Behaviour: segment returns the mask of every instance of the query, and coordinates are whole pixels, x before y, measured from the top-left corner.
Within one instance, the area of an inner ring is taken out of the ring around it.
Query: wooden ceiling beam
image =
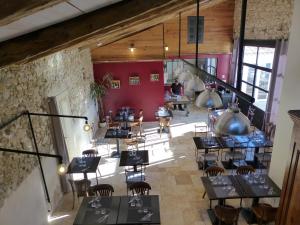
[[[181,10],[195,3],[194,0],[132,0],[125,0],[77,17],[25,35],[12,39],[0,43],[0,68],[13,63],[21,63],[30,61],[70,47],[78,47],[82,46],[84,42],[105,39],[115,40],[118,37],[119,38],[162,22],[173,16]]]
[[[4,26],[4,25],[8,24],[39,11],[50,7],[65,1],[67,0],[0,0],[0,26]]]

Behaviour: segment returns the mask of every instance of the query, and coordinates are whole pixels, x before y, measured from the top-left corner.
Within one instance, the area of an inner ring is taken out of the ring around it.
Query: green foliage
[[[91,83],[90,88],[90,94],[92,99],[99,100],[99,98],[101,98],[105,96],[108,89],[111,88],[112,80],[112,74],[110,73],[106,73],[102,78],[100,81],[95,82]]]

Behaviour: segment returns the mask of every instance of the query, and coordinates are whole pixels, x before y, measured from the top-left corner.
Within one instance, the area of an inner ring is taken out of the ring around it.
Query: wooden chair
[[[195,126],[195,130],[194,135],[195,137],[199,135],[199,136],[203,136],[207,137],[208,129],[208,125],[206,123],[202,122],[203,123],[197,124]]]
[[[114,121],[113,120],[111,116],[106,116],[106,125],[108,129],[119,129],[121,125],[120,122]]]
[[[143,115],[143,110],[141,109],[140,108],[139,115],[138,119],[134,120],[134,122],[131,122],[130,125],[131,129],[137,128],[139,129],[139,133],[141,136],[142,132],[143,118],[144,118]]]
[[[114,193],[114,187],[109,184],[101,184],[94,186],[90,187],[89,191],[89,195],[92,196],[92,195],[101,196],[112,196],[113,191]]]
[[[237,225],[238,224],[239,212],[240,210],[237,208],[233,208],[235,207],[227,205],[221,206],[222,205],[217,205],[214,210],[216,216],[218,220],[218,224],[220,225],[223,224]]]
[[[84,150],[82,153],[83,156],[86,157],[96,157],[98,155],[98,151],[94,149],[87,149],[89,150]]]
[[[222,168],[217,166],[212,166],[208,167],[205,171],[206,175],[208,176],[206,177],[211,177],[220,175],[224,173],[226,171]],[[202,197],[203,198],[205,197],[206,193],[206,191],[205,191]],[[211,207],[212,199],[211,201],[210,199],[210,209]]]
[[[127,151],[128,150],[130,146],[132,149],[132,151],[134,146],[136,149],[137,150],[139,150],[138,146],[139,142],[138,143],[137,135],[131,135],[131,138],[127,139],[124,139],[124,141],[127,147]]]
[[[143,165],[139,165],[141,166],[135,170],[131,167],[126,167],[125,170],[125,175],[127,187],[127,196],[128,194],[129,189],[130,191],[130,186],[134,183],[141,182],[145,181],[145,167]]]
[[[167,117],[159,117],[159,121],[160,133],[160,137],[161,139],[162,130],[166,128],[168,129],[170,135],[171,133],[170,128],[170,124],[171,118]]]
[[[78,200],[79,202],[79,197],[83,197],[88,196],[88,191],[90,187],[91,183],[91,181],[86,179],[79,180],[75,180],[69,179],[68,180],[70,184],[73,196],[73,204],[72,209],[74,209],[75,201],[75,193],[76,191]]]
[[[84,150],[82,153],[83,157],[97,157],[98,153],[98,151],[94,149],[86,149],[88,150]],[[97,171],[96,173],[96,181],[98,185],[98,180]],[[101,178],[101,173],[99,168],[97,168],[97,170],[99,173],[99,174]]]
[[[150,189],[151,191],[151,185],[146,182],[134,182],[136,183],[132,183],[129,188],[132,193],[132,195],[149,195]]]
[[[241,166],[237,168],[236,173],[238,175],[245,175],[253,173],[255,173],[255,169],[250,165],[246,165],[248,166]]]
[[[270,223],[275,221],[278,208],[272,206],[268,204],[261,203],[257,205],[252,207],[252,210],[256,217],[259,225]]]

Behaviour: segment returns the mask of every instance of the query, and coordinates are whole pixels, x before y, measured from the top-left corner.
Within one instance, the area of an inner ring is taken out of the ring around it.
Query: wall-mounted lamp
[[[87,132],[91,130],[91,126],[86,119],[84,126],[83,125],[83,129],[86,133]]]
[[[132,54],[136,48],[135,49],[133,42],[132,44],[130,44],[129,50],[130,50]]]
[[[169,49],[168,45],[165,45],[164,47],[165,51],[168,51]]]
[[[32,113],[28,111],[23,111],[14,117],[10,119],[6,122],[0,125],[0,130],[7,126],[19,118],[23,116],[27,116],[28,119],[33,140],[35,149],[35,152],[34,152],[19,150],[4,148],[0,148],[0,151],[21,154],[33,155],[37,156],[44,186],[47,199],[48,203],[50,203],[50,198],[45,178],[44,172],[41,161],[41,156],[44,157],[53,157],[58,159],[59,161],[57,169],[58,174],[62,175],[66,173],[67,171],[67,165],[63,164],[63,160],[61,155],[50,154],[44,153],[40,153],[39,150],[34,130],[33,128],[31,116],[57,117],[68,118],[73,118],[84,119],[85,123],[83,129],[88,132],[91,128],[91,127],[88,123],[88,117],[80,116],[66,115],[54,114],[36,113]]]

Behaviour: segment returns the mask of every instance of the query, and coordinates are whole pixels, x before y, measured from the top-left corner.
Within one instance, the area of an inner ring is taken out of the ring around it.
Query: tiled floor
[[[198,169],[195,159],[194,151],[195,147],[192,138],[194,134],[194,125],[202,121],[207,121],[207,116],[206,111],[201,111],[193,109],[189,117],[185,117],[184,112],[176,111],[172,122],[171,130],[172,138],[165,134],[160,138],[157,132],[158,126],[157,122],[144,123],[144,130],[147,136],[146,148],[149,152],[150,165],[146,168],[146,181],[152,185],[151,194],[155,194],[160,195],[161,224],[166,225],[198,225],[211,224],[206,211],[209,207],[209,202],[207,198],[201,199],[204,191],[200,178],[204,173]],[[124,168],[118,166],[118,159],[113,159],[107,156],[107,152],[102,145],[99,148],[100,153],[104,155],[100,162],[100,169],[102,176],[100,180],[101,183],[108,183],[113,185],[115,189],[114,195],[126,195],[126,187],[124,173]],[[71,195],[69,194],[64,197],[61,207],[53,214],[52,221],[48,224],[72,225],[80,203],[76,202],[74,210],[71,210],[72,206]],[[227,202],[232,205],[239,206],[239,200],[232,200]],[[246,224],[241,215],[239,224],[243,225]],[[115,149],[114,141],[112,139],[111,150]],[[126,146],[122,144],[120,148],[125,150]],[[249,202],[244,203],[249,205]]]

